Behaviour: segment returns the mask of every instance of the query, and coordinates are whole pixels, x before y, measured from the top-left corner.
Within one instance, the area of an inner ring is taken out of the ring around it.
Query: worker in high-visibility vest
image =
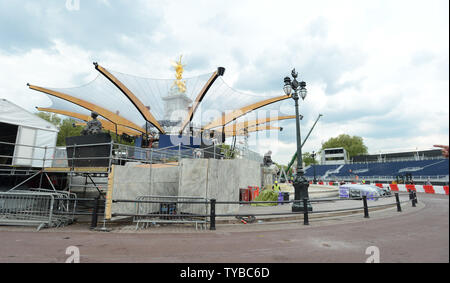
[[[277,180],[276,182],[275,180],[275,183],[272,188],[275,193],[279,193],[280,191],[280,187]]]

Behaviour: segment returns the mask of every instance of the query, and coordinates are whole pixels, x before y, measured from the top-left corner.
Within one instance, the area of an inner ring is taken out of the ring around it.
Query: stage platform
[[[177,162],[168,162],[166,163],[148,164],[141,164],[133,166],[131,167],[148,168],[161,168],[174,167],[179,165],[179,163]]]
[[[49,173],[67,173],[71,172],[82,173],[108,173],[110,168],[106,167],[77,167],[73,168],[67,167],[47,167],[49,168],[44,168],[43,171]]]

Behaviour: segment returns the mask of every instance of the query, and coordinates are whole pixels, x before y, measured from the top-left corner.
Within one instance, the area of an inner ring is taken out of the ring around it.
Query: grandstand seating
[[[328,174],[328,177],[336,176],[337,177],[352,177],[356,175],[368,177],[375,176],[390,176],[394,177],[399,175],[403,175],[409,173],[413,176],[433,177],[438,176],[449,176],[449,159],[431,159],[433,160],[428,160],[389,162],[375,162],[360,164],[346,164],[340,169],[338,173],[332,173]],[[327,171],[336,170],[340,165],[315,165],[316,177],[319,178],[327,175]],[[312,177],[314,174],[314,169],[311,165],[305,172],[306,177]]]
[[[316,176],[323,176],[330,170],[336,170],[341,165],[311,165],[310,167],[306,169],[305,174],[307,176],[314,176],[314,166],[315,168],[315,172]]]

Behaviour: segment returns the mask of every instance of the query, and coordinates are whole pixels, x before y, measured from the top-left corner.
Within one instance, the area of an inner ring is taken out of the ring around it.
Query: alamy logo
[[[70,246],[66,248],[66,255],[71,255],[66,259],[65,263],[80,263],[80,251],[78,247],[74,246]]]
[[[380,251],[378,247],[374,246],[371,246],[366,249],[366,255],[371,255],[367,258],[366,263],[380,263]]]
[[[66,0],[66,9],[70,11],[79,11],[80,9],[80,0]]]

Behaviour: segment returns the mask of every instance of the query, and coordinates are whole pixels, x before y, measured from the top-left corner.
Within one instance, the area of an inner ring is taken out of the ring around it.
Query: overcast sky
[[[295,67],[301,79],[307,82],[308,96],[300,105],[300,111],[304,118],[301,124],[303,138],[320,113],[324,115],[304,147],[304,151],[320,150],[322,142],[343,133],[362,137],[371,154],[383,151],[425,149],[437,144],[449,144],[449,0],[412,1],[408,0],[366,1],[232,0],[221,1],[207,0],[135,1],[113,0],[0,0],[0,98],[5,98],[31,111],[46,100],[45,95],[29,90],[26,83],[51,87],[72,87],[84,84],[95,78],[98,73],[93,67],[94,60],[109,69],[140,76],[160,78],[174,76],[170,64],[182,54],[186,65],[185,75],[210,73],[220,66],[227,68],[223,80],[235,89],[256,94],[282,95],[283,79]],[[287,163],[295,151],[295,122],[291,120],[277,123],[286,130],[274,136],[261,137],[253,148],[261,153],[272,150],[275,162]],[[283,114],[294,114],[291,99],[279,104]]]

